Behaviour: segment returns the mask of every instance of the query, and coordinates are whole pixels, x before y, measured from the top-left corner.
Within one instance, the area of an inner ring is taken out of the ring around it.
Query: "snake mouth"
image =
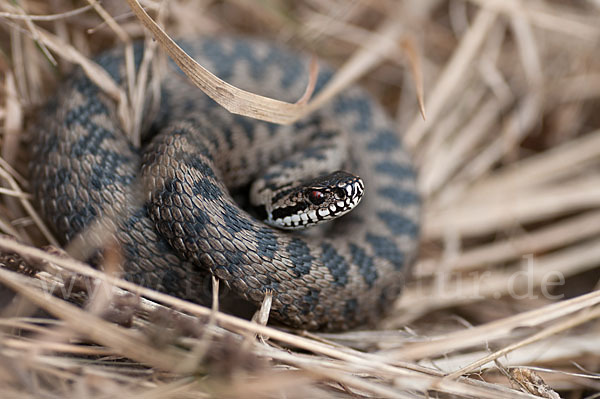
[[[335,219],[348,213],[360,203],[364,193],[364,184],[358,176],[342,171],[337,171],[333,173],[304,183],[295,188],[287,197],[282,199],[286,206],[275,207],[267,216],[266,223],[281,229],[292,230],[301,229]]]

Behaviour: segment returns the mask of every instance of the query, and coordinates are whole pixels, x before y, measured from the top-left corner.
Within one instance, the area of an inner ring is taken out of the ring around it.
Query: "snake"
[[[43,108],[31,134],[30,182],[36,205],[45,221],[64,245],[83,239],[88,251],[84,258],[95,267],[105,268],[109,259],[116,259],[119,273],[129,281],[200,304],[210,297],[214,277],[233,297],[257,307],[271,295],[270,320],[293,328],[336,331],[377,323],[392,307],[406,281],[417,251],[421,208],[414,167],[395,123],[367,91],[357,86],[348,87],[323,106],[291,125],[280,125],[229,113],[192,84],[171,61],[159,75],[160,90],[146,92],[140,145],[133,144],[119,118],[116,102],[79,68],[69,74]],[[311,56],[279,44],[262,39],[227,36],[185,39],[177,43],[201,65],[226,82],[254,93],[290,102],[300,99],[308,84]],[[123,50],[111,49],[94,59],[121,87],[127,87]],[[335,70],[321,60],[314,88],[316,96],[331,79]],[[134,47],[135,66],[139,68],[145,47],[137,42]]]

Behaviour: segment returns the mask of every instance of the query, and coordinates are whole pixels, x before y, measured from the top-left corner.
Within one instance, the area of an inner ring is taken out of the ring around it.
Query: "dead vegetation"
[[[405,293],[378,330],[317,334],[281,330],[242,320],[134,285],[92,269],[60,253],[48,253],[35,247],[57,243],[32,207],[27,178],[27,130],[38,107],[55,91],[61,76],[78,63],[120,104],[122,122],[133,135],[139,125],[147,72],[128,71],[128,88],[119,88],[90,59],[96,52],[119,43],[127,45],[148,33],[127,4],[137,6],[137,1],[0,0],[0,197],[0,231],[19,240],[0,237],[0,250],[6,255],[0,272],[2,311],[0,319],[0,391],[2,397],[142,397],[146,398],[249,397],[533,398],[593,398],[600,389],[598,378],[600,359],[598,268],[600,261],[600,57],[599,1],[503,0],[325,0],[281,1],[144,0],[139,3],[172,36],[231,33],[267,37],[327,59],[339,70],[325,96],[286,105],[235,91],[233,108],[248,106],[266,118],[291,121],[357,79],[376,95],[395,119],[420,171],[419,180],[425,203],[421,254]],[[84,308],[60,298],[95,288],[95,299]]]

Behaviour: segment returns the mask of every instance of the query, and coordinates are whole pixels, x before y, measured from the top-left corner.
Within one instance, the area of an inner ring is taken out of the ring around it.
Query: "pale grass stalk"
[[[0,3],[0,7],[1,6],[9,10],[13,13],[22,15],[24,17],[23,20],[26,26],[32,37],[39,45],[41,50],[47,59],[54,65],[56,65],[56,61],[45,45],[43,41],[41,41],[40,36],[38,29],[29,16],[22,7],[4,2]]]
[[[597,266],[597,260],[600,255],[600,239],[577,245],[573,245],[550,254],[537,257],[529,256],[524,257],[520,263],[506,270],[499,271],[489,270],[464,276],[449,273],[436,275],[434,280],[430,283],[417,283],[415,287],[408,287],[398,303],[398,307],[405,318],[411,317],[432,310],[480,301],[487,298],[498,300],[504,295],[520,298],[521,296],[550,297],[549,287],[564,285],[565,278],[593,268]],[[539,288],[543,292],[532,291]],[[563,299],[561,296],[552,299]]]
[[[469,162],[473,154],[454,155],[451,159],[447,153],[449,148],[456,148],[456,143],[469,141],[468,135],[482,136],[486,134],[483,126],[473,134],[473,128],[479,129],[476,124],[478,110],[485,110],[484,99],[487,98],[487,103],[491,103],[495,100],[498,105],[498,113],[515,101],[500,72],[493,66],[497,63],[506,34],[506,25],[498,21],[491,30],[482,51],[482,56],[476,64],[479,74],[475,74],[462,84],[464,92],[456,98],[451,111],[440,117],[439,122],[435,124],[418,153],[419,163],[422,167],[420,176],[421,184],[427,190],[431,190],[430,185],[426,180],[431,180],[431,174],[427,169],[444,170],[438,167],[441,159],[445,159],[461,165]],[[490,98],[489,89],[496,98]],[[458,165],[453,168],[460,173]],[[441,172],[449,175],[453,172]]]
[[[536,41],[534,33],[528,20],[518,14],[515,13],[510,20],[511,27],[516,39],[517,47],[522,65],[528,82],[531,87],[537,90],[543,83],[545,79],[544,70],[541,64],[540,52],[539,47]]]
[[[212,311],[205,307],[187,302],[178,298],[145,288],[104,273],[74,260],[53,255],[35,248],[18,243],[0,236],[0,248],[19,253],[24,256],[39,259],[43,259],[73,272],[86,276],[98,279],[116,287],[127,290],[133,293],[195,315],[209,317]],[[221,326],[236,331],[247,331],[257,334],[261,334],[299,348],[346,361],[362,363],[370,367],[393,371],[402,375],[404,371],[369,357],[359,352],[353,351],[344,351],[304,338],[278,330],[268,326],[264,326],[222,313],[218,312],[215,317]],[[27,279],[0,269],[0,278],[9,279],[13,283],[21,287]],[[85,313],[74,306],[65,304],[57,309],[61,314],[72,310],[77,314],[76,310]],[[27,287],[27,295],[35,296],[37,300],[39,295],[45,298],[49,295],[35,293],[31,288]],[[43,301],[35,301],[39,306],[44,307]],[[86,328],[84,325],[79,328]]]
[[[166,370],[175,370],[185,356],[184,352],[173,349],[167,350],[159,350],[150,345],[144,335],[139,332],[123,328],[103,320],[80,308],[26,285],[24,277],[9,272],[0,268],[0,280],[8,287],[14,290],[36,305],[47,310],[55,316],[63,320],[73,331],[88,337],[96,342],[113,348],[116,352]]]
[[[352,43],[361,47],[371,47],[363,43],[382,41],[389,41],[393,42],[397,32],[386,32],[385,27],[382,31],[374,34],[370,31],[342,20],[333,20],[330,16],[309,12],[309,16],[304,27],[309,32],[317,32],[320,34],[325,34]],[[391,51],[381,50],[381,54],[390,61],[399,65],[403,65],[404,61],[400,54],[404,53],[409,60],[410,69],[414,81],[418,103],[422,116],[425,117],[424,93],[421,63],[414,39],[404,38],[397,44],[390,43],[390,46],[394,46]],[[357,78],[351,77],[347,81],[355,80]],[[379,35],[381,37],[373,37]]]
[[[33,356],[24,356],[22,351],[8,350],[0,351],[0,353],[5,357],[21,364],[26,363],[29,368],[33,371],[44,373],[55,376],[64,381],[74,380],[79,376],[79,372],[84,372],[87,376],[99,377],[106,382],[122,382],[134,385],[138,387],[151,388],[156,387],[157,384],[146,379],[134,374],[134,370],[130,369],[126,370],[130,375],[125,375],[122,370],[116,368],[117,372],[111,372],[109,367],[96,367],[88,362],[82,362],[76,358],[52,355],[43,355],[37,354]]]
[[[516,99],[514,94],[513,94],[505,76],[503,76],[497,65],[492,62],[489,58],[484,58],[479,64],[479,71],[482,79],[485,84],[500,101],[498,102],[502,103],[509,102],[513,104]]]
[[[148,344],[140,334],[104,321],[74,306],[52,297],[48,294],[37,289],[31,288],[25,277],[0,269],[0,280],[42,308],[59,317],[70,325],[80,318],[80,322],[73,330],[100,343],[113,348],[117,352],[164,369],[186,374],[193,370],[180,369],[188,355],[178,350],[169,351],[159,360],[155,362],[151,360],[152,355],[157,355],[153,351],[149,352]],[[263,335],[290,345],[356,364],[360,364],[368,370],[394,373],[396,375],[402,375],[413,374],[407,370],[389,365],[374,357],[347,349],[342,351],[320,343],[228,315],[215,311],[215,316],[220,325],[233,331],[248,332]],[[210,310],[206,308],[117,279],[100,273],[105,278],[101,280],[113,280],[121,285],[137,287],[140,294],[149,297],[163,298],[165,302],[176,308],[201,316],[208,316]],[[127,346],[133,338],[138,340],[136,347]],[[104,325],[113,327],[102,336]],[[99,323],[93,321],[98,319]]]
[[[77,345],[57,342],[53,342],[46,340],[26,339],[22,338],[18,339],[12,338],[8,336],[1,337],[2,345],[7,349],[29,350],[33,347],[35,347],[36,351],[47,352],[60,352],[66,354],[88,356],[108,356],[114,354],[114,350],[103,347],[94,347]]]
[[[600,130],[596,130],[546,151],[511,164],[501,169],[497,172],[477,182],[464,195],[474,199],[479,198],[483,199],[499,195],[500,193],[513,192],[521,190],[529,190],[537,186],[549,185],[554,181],[560,181],[585,169],[589,169],[600,160]]]
[[[475,152],[477,148],[490,134],[499,116],[506,108],[510,104],[500,101],[496,98],[488,98],[473,114],[473,118],[464,126],[460,129],[460,133],[452,139],[450,143],[446,143],[444,150],[437,153],[437,157],[430,162],[424,165],[419,177],[420,185],[420,191],[427,196],[431,196],[442,187],[463,164],[472,152]]]
[[[366,42],[373,32],[360,26],[357,26],[346,20],[333,19],[328,15],[316,12],[312,10],[307,10],[301,27],[305,31],[305,35],[309,35],[315,37],[313,40],[321,36],[329,36],[337,38],[359,46]],[[389,61],[398,61],[398,59],[391,57]]]
[[[489,362],[497,359],[517,349],[542,340],[600,317],[600,307],[594,307],[596,308],[586,309],[575,315],[550,326],[527,338],[505,347],[446,376],[445,379],[456,379],[463,375],[471,372]]]
[[[15,180],[9,173],[2,168],[0,168],[0,177],[5,180],[13,191],[21,194],[15,197],[19,202],[26,212],[32,219],[45,237],[51,244],[58,246],[58,242],[39,215],[29,200]]]
[[[88,5],[72,10],[60,13],[53,14],[47,15],[39,15],[23,14],[7,12],[0,12],[0,17],[17,20],[45,21],[54,21],[60,19],[66,19],[83,13],[91,9],[91,6]]]
[[[146,40],[144,46],[144,54],[135,80],[134,78],[135,86],[132,90],[131,103],[133,116],[132,117],[132,128],[130,133],[130,137],[133,145],[137,148],[141,146],[141,129],[144,113],[144,104],[147,94],[148,82],[150,70],[154,59],[157,43],[151,40]],[[156,106],[160,100],[152,97],[152,105]],[[150,93],[147,95],[154,95],[158,93]],[[158,79],[161,77],[153,77],[153,79]],[[151,109],[150,112],[155,111]]]
[[[0,167],[2,168],[16,180],[21,187],[27,187],[28,183],[28,182],[19,172],[14,169],[14,167],[9,164],[4,158],[0,157]]]
[[[533,188],[526,191],[516,190],[506,190],[497,196],[485,196],[472,199],[468,197],[437,209],[432,207],[425,212],[424,219],[423,234],[429,238],[440,237],[450,231],[461,236],[470,236],[486,234],[499,230],[508,229],[519,225],[554,218],[571,212],[600,207],[600,176],[586,176],[562,184]]]
[[[400,370],[380,362],[372,363],[361,356],[360,360],[345,351],[341,353],[331,348],[326,349],[322,346],[314,342],[306,342],[298,337],[288,336],[284,333],[227,316],[219,314],[218,317],[221,322],[226,321],[232,322],[231,327],[235,325],[242,326],[246,325],[252,330],[268,335],[273,339],[288,341],[288,343],[308,349],[316,350],[322,353],[324,349],[334,355],[334,357],[347,361],[357,361],[369,370],[375,366],[375,370],[397,374]],[[536,318],[531,314],[527,314],[526,317],[521,317],[519,321],[521,326],[544,322],[552,319],[575,311],[584,307],[600,301],[597,292],[583,297],[549,306],[543,313]],[[189,311],[193,309],[197,311],[204,308],[189,304],[181,307]],[[160,297],[162,294],[139,288],[146,293]],[[181,301],[171,297],[170,300],[174,306]],[[499,332],[500,330],[497,326],[493,326],[492,331]],[[486,330],[485,339],[492,339]],[[128,285],[131,283],[127,283],[121,281],[120,285]],[[63,259],[64,263],[67,264],[72,262]],[[30,249],[30,255],[37,251]],[[112,279],[107,276],[102,276],[107,280]],[[449,347],[456,348],[456,346],[446,346],[445,348]],[[94,274],[99,272],[89,270]],[[3,271],[0,276],[5,276]],[[290,338],[294,343],[290,342]]]
[[[127,0],[128,4],[138,18],[160,43],[163,50],[165,50],[188,77],[211,98],[228,110],[233,113],[252,117],[276,123],[290,124],[304,112],[305,105],[289,103],[254,94],[237,88],[218,78],[186,54],[164,31],[160,26],[156,24],[142,8],[137,0]]]
[[[452,112],[446,114],[440,117],[439,122],[435,124],[430,133],[427,140],[423,143],[423,148],[419,154],[417,160],[424,170],[433,169],[438,157],[445,152],[448,140],[474,115],[476,110],[481,106],[481,103],[486,95],[486,88],[481,85],[475,84],[465,84],[465,95],[460,97],[457,101]],[[424,177],[418,178],[422,181]]]
[[[134,122],[130,116],[132,107],[130,103],[134,97],[136,87],[134,58],[132,41],[127,33],[100,4],[97,0],[86,0],[90,5],[124,44],[124,60],[126,79],[128,91],[128,95],[121,100],[124,101],[123,107],[119,107],[119,116],[123,124],[125,132],[135,141],[134,129]]]
[[[422,386],[422,389],[428,388],[456,395],[463,395],[463,397],[486,399],[504,398],[509,399],[515,398],[516,399],[539,399],[539,397],[534,395],[518,391],[499,385],[488,386],[487,384],[478,384],[474,381],[471,385],[463,384],[458,381],[451,381],[444,379],[440,381],[433,381],[429,384],[425,386]]]
[[[342,38],[346,34],[350,35],[356,35],[367,34],[362,38],[366,40],[357,42],[359,46],[366,42],[367,38],[371,33],[370,31],[361,29],[354,26],[349,22],[356,13],[363,11],[360,2],[348,2],[346,7],[335,6],[331,7],[322,7],[326,2],[315,2],[314,6],[318,11],[307,10],[304,14],[302,25],[304,40],[308,42],[317,40],[324,35],[329,36],[334,36]],[[345,34],[342,34],[341,30],[344,30]]]
[[[471,66],[471,62],[476,56],[489,31],[496,21],[496,13],[481,8],[477,14],[472,25],[464,36],[438,79],[427,100],[427,108],[428,122],[423,122],[420,117],[415,117],[405,135],[405,142],[413,151],[417,148],[432,125],[437,122],[442,112],[449,103],[454,101],[453,97],[456,93]]]
[[[18,191],[1,187],[0,188],[0,194],[6,195],[8,196],[15,197],[23,199],[32,200],[32,198],[31,194],[25,193],[21,191]]]
[[[570,335],[558,334],[513,350],[509,353],[504,354],[501,360],[504,367],[519,366],[530,364],[549,364],[575,361],[586,356],[600,356],[600,337],[592,331],[587,333]],[[449,373],[484,358],[489,355],[489,351],[476,350],[463,353],[450,354],[432,359],[423,359],[418,362],[422,365],[438,369],[444,373]],[[497,365],[491,361],[478,367],[482,370],[494,369]],[[594,378],[593,374],[586,377]]]
[[[405,345],[404,347],[387,351],[387,358],[395,358],[404,360],[411,359],[419,359],[451,353],[463,349],[480,345],[486,345],[501,339],[509,338],[514,335],[516,329],[521,328],[525,331],[528,328],[555,321],[563,317],[597,305],[600,301],[600,292],[596,291],[572,299],[561,301],[535,309],[467,329],[455,331],[438,337],[432,336],[421,342]]]
[[[123,353],[135,359],[144,359],[147,363],[154,354],[146,344],[142,336],[136,337],[138,341],[137,348],[131,348],[128,336],[138,335],[114,325],[107,331],[105,322],[75,307],[41,293],[37,294],[35,289],[18,283],[23,277],[14,275],[10,278],[6,271],[0,270],[0,278],[4,283],[40,306],[60,317],[75,331],[111,347],[118,353]],[[377,394],[401,398],[408,397],[385,386],[374,385],[362,380],[351,377],[346,377],[344,373],[333,373],[312,367],[310,373],[321,377],[325,376],[342,382]],[[167,363],[169,359],[163,347],[161,351],[163,358],[159,361],[155,360],[149,363],[161,368],[168,366],[168,370],[178,370],[185,373],[181,368],[189,355],[178,354],[178,363]],[[372,367],[363,359],[359,362],[368,369]],[[80,326],[74,326],[76,318],[80,318]],[[395,369],[395,375],[401,369]],[[195,365],[195,362],[190,365]]]
[[[596,22],[593,18],[584,18],[582,14],[577,14],[568,7],[562,7],[559,12],[555,11],[543,2],[536,3],[520,0],[468,0],[471,2],[483,7],[514,17],[525,17],[532,24],[538,27],[563,34],[575,36],[579,39],[592,41],[596,40],[600,34]]]
[[[11,71],[7,71],[5,74],[14,73],[20,100],[25,103],[30,103],[29,98],[28,83],[26,77],[25,60],[23,40],[23,34],[16,26],[12,26],[10,30],[11,50],[11,55],[14,67]]]
[[[337,381],[341,381],[351,387],[387,397],[414,397],[406,396],[400,392],[388,389],[383,386],[374,384],[361,379],[354,378],[350,375],[358,374],[361,368],[358,364],[352,365],[352,369],[348,370],[347,365],[341,364],[334,364],[328,365],[319,359],[308,358],[271,349],[266,354],[282,362],[309,370],[317,376],[330,378]],[[509,398],[518,397],[512,392],[505,391],[503,387],[486,385],[487,386],[478,386],[471,381],[465,380],[455,383],[449,383],[433,368],[426,373],[413,375],[409,378],[401,377],[396,377],[393,385],[407,391],[417,390],[422,391],[434,390],[446,392],[470,392],[473,396],[476,392],[482,398]],[[389,376],[380,375],[378,379],[381,380]],[[528,399],[531,396],[520,396]]]
[[[83,69],[89,79],[99,87],[109,96],[114,99],[117,103],[118,114],[122,117],[127,114],[128,106],[127,94],[115,82],[106,71],[97,64],[82,54],[69,44],[64,42],[56,36],[46,31],[39,28],[40,38],[46,46],[57,53],[66,60],[77,64]],[[122,121],[124,126],[128,125],[128,121]]]
[[[600,98],[600,74],[586,73],[580,75],[567,77],[552,83],[548,89],[548,93],[547,96],[550,103],[549,105],[559,106],[565,103],[583,101]]]
[[[323,90],[308,104],[308,110],[311,111],[319,108],[341,91],[379,63],[391,52],[397,49],[396,42],[402,33],[402,27],[395,23],[394,18],[390,18],[377,30],[376,34],[369,37],[362,47],[355,51],[351,57],[339,68]]]
[[[531,130],[539,120],[539,115],[541,108],[539,92],[527,95],[510,115],[507,122],[503,125],[500,133],[497,138],[493,139],[490,144],[480,150],[478,154],[473,154],[473,159],[469,159],[466,164],[453,180],[453,184],[452,188],[455,200],[464,195],[464,192],[469,190],[471,184],[477,184],[485,180],[494,166],[508,154],[516,149],[519,144]]]
[[[378,40],[373,40],[362,49],[354,54],[337,72],[324,89],[311,101],[306,103],[306,95],[295,104],[285,102],[257,95],[240,89],[221,80],[200,65],[185,53],[148,15],[140,6],[137,0],[127,0],[129,5],[140,20],[153,34],[163,48],[194,83],[210,97],[230,112],[280,124],[290,124],[323,105],[344,88],[378,63],[386,52],[395,44],[394,40],[400,32],[398,25],[392,22],[383,25]],[[316,78],[310,80],[306,92],[311,92]]]
[[[4,91],[5,99],[6,118],[4,120],[4,126],[2,148],[2,158],[6,160],[10,165],[15,162],[19,140],[19,134],[23,128],[23,110],[22,105],[19,100],[19,96],[16,85],[14,73],[10,72],[6,74]]]
[[[560,273],[566,277],[597,268],[600,257],[598,192],[599,134],[595,129],[594,102],[600,95],[600,82],[594,44],[600,36],[594,6],[547,1],[501,0],[453,2],[454,15],[443,15],[445,4],[436,0],[407,2],[358,1],[348,5],[342,0],[302,1],[283,7],[276,1],[172,2],[164,25],[156,12],[163,1],[140,1],[168,32],[194,31],[203,34],[233,33],[283,37],[293,45],[308,30],[319,42],[309,44],[333,62],[350,59],[340,77],[349,81],[384,62],[365,82],[388,108],[402,111],[396,120],[412,123],[407,131],[430,195],[425,197],[426,226],[422,254],[416,269],[421,290],[409,285],[406,296],[379,329],[335,334],[288,332],[245,321],[125,282],[69,259],[55,257],[0,237],[0,249],[24,254],[26,259],[51,260],[33,279],[0,269],[0,279],[10,281],[21,295],[3,312],[0,354],[4,394],[16,397],[65,396],[162,398],[267,396],[296,397],[420,397],[442,394],[474,398],[534,397],[507,387],[507,376],[497,372],[497,367],[543,363],[551,371],[573,370],[570,360],[589,367],[598,357],[593,329],[574,328],[582,310],[600,304],[596,293],[545,306],[546,300],[516,302],[507,289],[523,255],[535,253],[534,292],[545,285],[545,273]],[[86,54],[98,48],[96,40],[118,37],[112,30],[89,37],[89,25],[98,24],[92,12],[73,19],[76,11],[63,13],[51,2],[23,3],[23,8],[47,15],[31,16],[15,11],[8,0],[0,0],[5,31],[13,38],[1,51],[12,56],[0,62],[0,74],[13,71],[17,104],[29,117],[31,104],[43,98],[41,89],[53,78],[30,37],[38,36],[60,58],[83,65],[87,75],[118,102],[120,120],[129,117],[138,122],[145,77],[139,75],[135,83],[130,67],[125,91],[104,80],[86,55],[71,53],[76,48]],[[89,308],[62,307],[45,296],[52,283],[60,292],[73,276],[72,270],[100,280],[120,299],[131,297],[118,286],[142,296],[134,304],[133,328],[106,329],[93,308],[108,306],[108,297]],[[239,348],[268,362],[263,371],[235,368],[232,379],[203,373],[203,358],[213,342],[232,336]],[[199,335],[174,338],[173,343],[159,348],[139,331],[161,331],[152,316],[165,313],[203,329]],[[8,164],[0,158],[3,175],[12,176],[18,188],[0,188],[3,199],[29,200],[27,180],[14,171],[26,171],[21,152]],[[597,387],[585,376],[564,378],[544,372],[543,377],[555,389],[572,390]],[[428,100],[428,121],[420,122],[410,80],[434,85]],[[65,321],[9,317],[34,311],[22,297],[30,294],[45,309],[56,312]],[[474,124],[490,95],[507,105],[491,125]],[[0,214],[0,228],[27,241],[31,227],[21,226],[17,215]],[[131,21],[119,26],[105,7],[105,20],[137,37],[143,28]],[[482,372],[473,378],[443,379],[444,371]],[[0,102],[0,124],[12,115],[4,102]],[[406,65],[406,56],[413,71],[397,78],[398,65]],[[62,39],[48,37],[37,21],[59,33]],[[177,365],[165,374],[157,361]],[[299,116],[315,101],[298,104]],[[492,318],[496,320],[472,327],[469,323]],[[514,316],[515,309],[536,308]],[[435,284],[448,284],[445,294]],[[201,10],[201,15],[192,17],[189,10]],[[126,354],[132,360],[112,361]],[[396,107],[398,94],[406,104]],[[457,276],[468,275],[460,286]],[[489,272],[484,282],[476,277]],[[479,288],[479,298],[469,295]],[[422,79],[415,75],[424,66]]]
[[[36,106],[40,104],[41,98],[40,93],[43,93],[44,82],[41,65],[45,62],[40,55],[40,49],[41,45],[36,41],[30,40],[25,40],[23,43],[26,56],[28,61],[25,73],[28,85],[30,103],[23,105],[30,106]],[[30,109],[28,106],[26,110]]]
[[[594,211],[585,213],[551,225],[528,233],[517,234],[509,238],[488,244],[477,246],[471,249],[460,252],[450,259],[440,259],[424,258],[415,265],[414,273],[416,277],[423,277],[435,274],[437,266],[441,261],[446,263],[445,271],[463,272],[482,268],[486,268],[498,263],[516,259],[524,255],[548,251],[555,248],[572,244],[600,233],[600,211]]]
[[[8,329],[18,329],[26,331],[41,334],[41,333],[48,334],[53,330],[50,330],[46,327],[35,324],[31,319],[23,317],[2,317],[0,320],[0,325]]]
[[[15,229],[15,227],[9,222],[3,219],[5,218],[3,217],[1,218],[0,219],[0,231],[1,231],[14,237],[22,238],[21,237],[21,235],[19,231]]]

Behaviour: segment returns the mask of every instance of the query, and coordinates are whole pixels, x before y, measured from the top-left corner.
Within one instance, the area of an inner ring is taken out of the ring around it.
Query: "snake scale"
[[[97,222],[108,228],[120,249],[120,264],[126,280],[197,302],[204,302],[210,292],[211,273],[233,293],[258,306],[267,292],[273,292],[270,317],[295,328],[339,330],[377,321],[399,294],[417,246],[420,206],[413,167],[393,123],[362,88],[348,88],[325,106],[291,126],[281,126],[230,114],[188,83],[184,75],[171,63],[162,79],[158,109],[147,105],[142,148],[133,146],[118,123],[115,103],[79,70],[72,73],[49,102],[32,134],[32,158],[30,174],[34,196],[44,218],[63,242],[68,243],[88,230],[89,247],[97,249],[87,260],[98,267],[103,263],[100,249],[106,237],[89,231]],[[339,166],[362,177],[366,191],[361,203],[349,214],[309,231],[284,231],[265,225],[237,203],[231,193],[240,192],[267,170],[262,186],[288,172],[311,165],[314,171]],[[300,98],[307,85],[309,59],[277,44],[255,40],[227,37],[181,41],[182,49],[223,80],[246,90],[290,102]],[[120,84],[125,86],[122,51],[113,50],[99,56],[96,61]],[[316,86],[317,93],[333,75],[330,68],[321,64]],[[328,139],[342,135],[344,160]],[[144,47],[137,43],[134,57],[139,66]],[[330,152],[334,153],[332,164],[327,164]]]

